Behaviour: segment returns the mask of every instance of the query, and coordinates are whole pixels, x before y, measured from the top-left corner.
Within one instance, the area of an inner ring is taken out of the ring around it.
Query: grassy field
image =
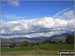
[[[32,51],[34,50],[30,51],[13,51],[9,52],[11,51],[5,52],[0,53],[3,55],[57,55],[58,53],[58,51],[50,51],[40,50]]]
[[[12,51],[28,51],[32,50],[32,47],[30,46],[25,46],[27,47],[23,47],[13,48],[1,48],[1,52],[5,52]]]
[[[60,50],[71,51],[75,50],[74,49],[74,45],[72,44],[40,44],[42,45],[38,45],[36,46],[40,49],[38,50],[34,50],[36,51],[32,50],[32,47],[30,46],[23,47],[17,48],[2,48],[2,50],[1,54],[4,55],[57,55]]]
[[[48,50],[52,51],[63,50],[74,50],[74,44],[41,44],[43,45],[38,45],[39,48],[43,50]]]

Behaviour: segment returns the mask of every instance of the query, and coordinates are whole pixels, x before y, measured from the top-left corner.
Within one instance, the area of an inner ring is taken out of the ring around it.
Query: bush
[[[69,44],[74,44],[74,36],[67,36],[66,42]]]
[[[30,42],[26,40],[21,43],[21,47],[28,46],[30,45]]]
[[[12,48],[16,47],[16,43],[14,42],[10,44],[9,47]]]
[[[43,43],[53,43],[54,45],[55,41],[53,40],[44,40]]]

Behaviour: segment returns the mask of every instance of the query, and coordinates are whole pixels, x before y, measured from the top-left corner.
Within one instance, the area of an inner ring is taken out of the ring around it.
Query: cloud
[[[45,17],[43,18],[37,19],[23,20],[19,20],[15,21],[3,22],[2,20],[2,27],[0,27],[1,33],[0,31],[0,35],[4,37],[5,35],[5,37],[8,36],[6,37],[14,36],[18,36],[16,37],[21,36],[29,36],[33,37],[38,36],[50,36],[63,33],[68,31],[69,32],[74,30],[73,27],[74,26],[73,23],[73,19],[69,20],[60,19],[56,19],[51,17]]]
[[[53,17],[56,17],[68,10],[71,8],[67,8],[55,14]]]
[[[74,12],[73,10],[71,10],[64,12],[61,16],[53,17],[54,18],[58,18],[62,19],[69,20],[74,18],[74,14],[73,16]]]
[[[14,15],[5,15],[5,18],[16,19],[20,19],[25,18],[27,17],[22,17]]]
[[[10,5],[18,7],[19,5],[19,0],[7,0],[7,1]]]
[[[53,16],[53,18],[54,18],[67,19],[68,20],[69,19],[73,19],[74,17],[73,13],[74,15],[74,10],[72,10],[70,9],[74,7],[70,7],[65,9],[61,11],[60,11]]]
[[[69,11],[64,13],[63,15],[64,17],[69,19],[73,19],[73,10],[71,10]]]
[[[37,19],[35,19],[23,20],[25,19],[21,20],[11,21],[5,22],[2,20],[0,20],[1,24],[0,29],[0,37],[15,37],[24,36],[28,36],[29,38],[33,37],[42,36],[51,36],[61,34],[66,32],[70,32],[74,31],[75,25],[74,27],[74,22],[75,20],[73,18],[73,11],[71,10],[64,12],[61,17],[62,18],[61,20],[58,15],[58,18],[50,17],[45,17]],[[24,17],[20,17],[13,15],[7,15],[4,17],[9,18],[15,19],[17,18],[21,19],[19,18],[26,18]],[[65,17],[66,19],[67,20],[64,19]]]

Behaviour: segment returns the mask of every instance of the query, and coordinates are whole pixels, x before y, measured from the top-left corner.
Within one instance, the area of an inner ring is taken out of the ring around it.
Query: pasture
[[[74,45],[72,44],[43,44],[35,46],[39,48],[39,50],[36,50],[34,51],[31,46],[22,47],[14,48],[1,48],[1,54],[4,55],[58,55],[58,53],[60,50],[67,51],[73,51],[74,49]]]

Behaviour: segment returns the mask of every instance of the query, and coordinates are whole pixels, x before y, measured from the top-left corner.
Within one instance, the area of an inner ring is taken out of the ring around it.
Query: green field
[[[23,47],[13,48],[1,48],[1,52],[5,52],[12,51],[28,51],[32,50],[32,47],[30,46],[25,46],[27,47]]]
[[[59,50],[74,50],[74,44],[41,44],[43,45],[38,45],[39,48],[43,50],[48,50],[52,51]]]
[[[51,54],[56,55],[57,55],[60,50],[69,51],[73,51],[74,49],[74,45],[72,44],[43,44],[35,46],[39,48],[39,50],[36,50],[34,51],[31,46],[22,47],[18,48],[2,48],[1,50],[1,54],[4,55],[53,55]]]

